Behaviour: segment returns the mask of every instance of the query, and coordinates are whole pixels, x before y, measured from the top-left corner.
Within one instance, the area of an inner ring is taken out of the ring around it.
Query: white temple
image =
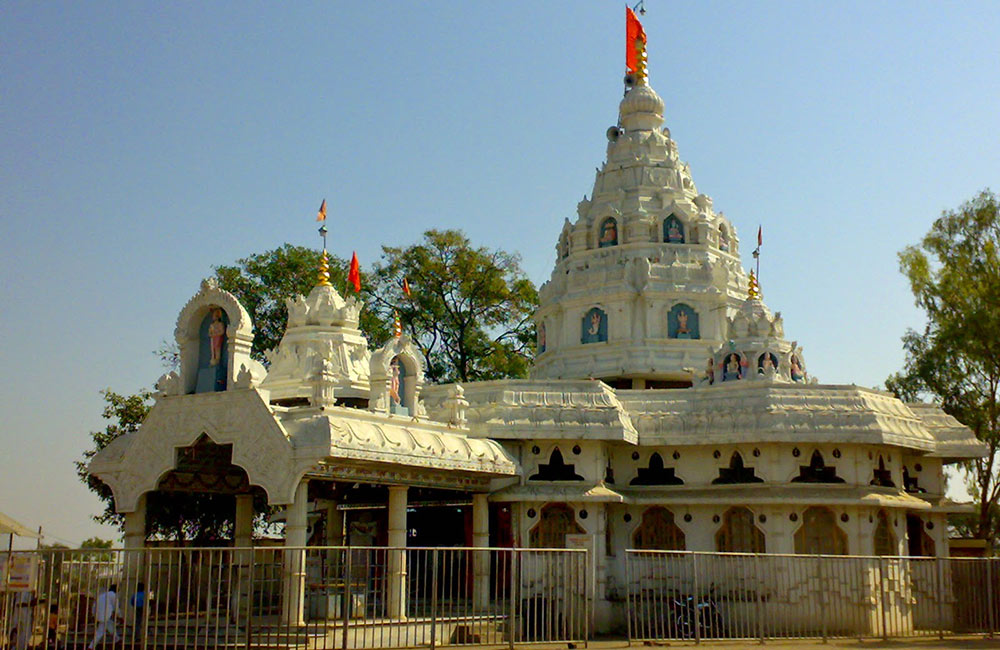
[[[781,314],[765,306],[755,281],[743,270],[736,227],[698,190],[664,123],[664,102],[641,76],[620,103],[617,124],[608,130],[607,159],[598,170],[592,191],[562,227],[552,277],[540,290],[537,354],[530,379],[425,386],[421,356],[405,335],[372,352],[358,328],[359,301],[343,297],[323,279],[307,296],[290,299],[287,332],[265,367],[248,357],[254,329],[246,311],[233,296],[207,281],[180,313],[176,330],[181,370],[160,378],[156,403],[139,432],[121,437],[94,459],[89,470],[113,489],[117,510],[126,516],[126,546],[143,545],[145,496],[153,491],[202,490],[236,494],[236,545],[250,544],[253,493],[263,489],[269,504],[287,507],[287,544],[452,545],[589,548],[593,559],[597,630],[613,629],[623,619],[624,549],[639,548],[861,555],[947,555],[946,515],[962,508],[944,497],[943,466],[982,455],[982,447],[969,430],[933,406],[905,404],[884,392],[854,386],[821,384],[807,372],[803,350],[785,335]]]

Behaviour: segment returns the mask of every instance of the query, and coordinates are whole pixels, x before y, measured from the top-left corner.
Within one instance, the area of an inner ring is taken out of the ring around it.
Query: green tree
[[[917,246],[909,246],[899,254],[901,270],[908,279],[917,305],[925,311],[928,322],[921,333],[910,329],[902,338],[906,355],[905,368],[886,380],[886,387],[904,400],[930,399],[971,429],[986,446],[986,456],[963,463],[968,484],[976,502],[977,515],[970,527],[978,537],[993,541],[997,531],[1000,484],[998,480],[998,452],[1000,448],[1000,355],[996,350],[1000,329],[1000,208],[996,194],[986,190],[954,211],[945,211]]]
[[[504,251],[472,246],[463,232],[428,230],[421,242],[404,248],[384,246],[382,260],[375,265],[366,295],[369,307],[381,322],[391,322],[395,312],[424,356],[428,380],[436,382],[484,380],[526,376],[534,348],[535,328],[531,317],[538,303],[537,290],[521,268],[519,256]],[[413,293],[408,299],[401,289],[405,278]]]

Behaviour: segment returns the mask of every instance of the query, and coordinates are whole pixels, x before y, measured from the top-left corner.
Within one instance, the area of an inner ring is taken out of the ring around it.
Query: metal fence
[[[21,650],[31,647],[50,649],[98,647],[109,648],[296,648],[309,649],[410,647],[452,645],[508,645],[538,642],[584,642],[591,628],[587,550],[509,549],[508,548],[261,547],[250,549],[209,548],[189,549],[165,548],[103,551],[47,550],[0,554],[0,560],[19,565],[29,584],[10,584],[0,595],[0,646]]]
[[[1000,621],[1000,566],[997,559],[780,555],[627,550],[626,559],[628,637],[634,641],[726,639],[836,638],[891,638],[961,634],[994,634]]]

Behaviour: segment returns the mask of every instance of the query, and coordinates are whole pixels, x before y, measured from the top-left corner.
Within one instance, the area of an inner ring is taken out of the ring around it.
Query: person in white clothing
[[[88,650],[93,650],[96,645],[109,632],[116,643],[119,639],[115,624],[116,618],[120,618],[118,608],[117,585],[112,584],[108,589],[97,597],[94,607],[95,618],[98,623],[94,639],[88,646]]]

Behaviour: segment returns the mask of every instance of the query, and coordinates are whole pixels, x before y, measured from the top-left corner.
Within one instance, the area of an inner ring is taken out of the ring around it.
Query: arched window
[[[225,310],[217,306],[211,306],[208,313],[203,319],[199,328],[199,351],[197,376],[194,393],[224,391],[227,386],[227,371],[228,349],[227,331],[229,320]]]
[[[724,513],[722,524],[716,535],[716,551],[723,552],[765,553],[765,534],[755,526],[753,512],[745,507],[731,507]]]
[[[683,484],[683,480],[675,476],[675,467],[665,468],[662,457],[658,452],[654,452],[650,458],[648,467],[644,468],[637,468],[637,476],[630,481],[630,485],[642,486],[663,485],[679,485]]]
[[[613,217],[608,217],[602,223],[599,232],[598,247],[600,248],[618,245],[619,240],[618,235],[618,226],[617,222]]]
[[[729,238],[727,230],[724,225],[719,225],[719,247],[720,251],[725,252],[729,252],[730,248]]]
[[[530,476],[528,480],[551,481],[577,481],[584,480],[584,477],[575,472],[575,464],[566,464],[560,451],[557,446],[552,452],[550,456],[549,463],[540,463],[538,472]]]
[[[814,506],[807,509],[804,513],[802,519],[802,524],[794,536],[795,554],[805,554],[847,555],[847,536],[837,525],[834,513],[827,507]]]
[[[874,551],[874,555],[885,556],[889,556],[898,555],[897,541],[892,529],[889,519],[888,513],[884,510],[879,510],[876,519],[876,525],[873,537]]]
[[[659,550],[685,550],[686,542],[684,532],[675,524],[673,512],[663,507],[657,506],[647,509],[643,514],[641,523],[633,535],[633,545],[636,549]]]
[[[678,303],[672,307],[668,314],[668,337],[676,339],[700,339],[699,322],[699,317],[696,311],[688,305],[683,303]]]
[[[753,467],[746,467],[740,452],[734,452],[731,457],[728,468],[719,468],[719,476],[711,482],[714,484],[735,484],[760,483],[764,480],[756,476]]]
[[[836,468],[833,466],[826,466],[822,455],[818,450],[814,450],[808,466],[800,466],[800,472],[799,476],[792,479],[791,482],[802,483],[845,483],[844,479],[836,475]]]
[[[685,243],[684,225],[675,215],[671,214],[663,221],[663,241],[669,243],[680,244]]]
[[[576,521],[574,510],[565,503],[550,503],[542,507],[538,524],[531,529],[529,535],[529,543],[532,548],[566,548],[566,543],[565,539],[567,534],[581,534],[586,532]]]
[[[606,342],[608,339],[608,321],[606,313],[598,307],[594,307],[587,312],[582,321],[581,344],[600,342]]]

